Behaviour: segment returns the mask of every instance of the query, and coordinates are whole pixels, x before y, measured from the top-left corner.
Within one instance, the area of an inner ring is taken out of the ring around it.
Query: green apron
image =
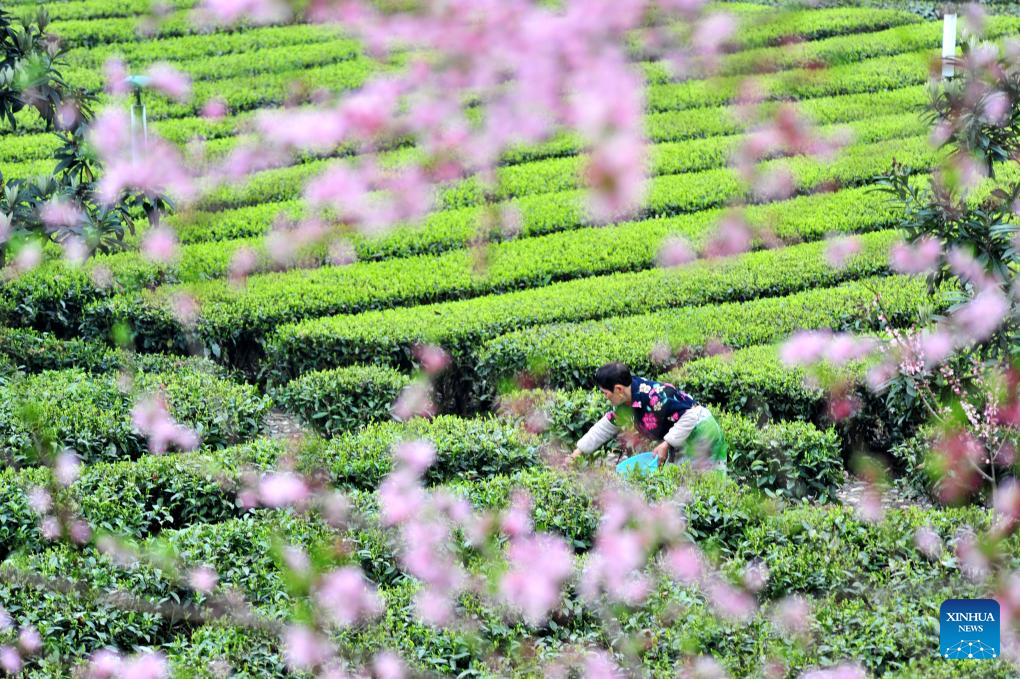
[[[682,456],[688,459],[694,459],[708,457],[720,467],[725,468],[727,453],[727,444],[721,428],[713,416],[710,414],[694,427],[684,444],[682,450]]]

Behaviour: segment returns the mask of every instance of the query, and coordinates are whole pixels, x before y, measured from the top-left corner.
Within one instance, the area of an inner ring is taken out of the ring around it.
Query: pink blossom
[[[323,575],[315,589],[316,602],[328,613],[335,624],[342,627],[347,627],[359,621],[377,615],[383,608],[374,586],[367,581],[359,568],[352,566],[344,566]]]
[[[49,492],[43,487],[35,486],[28,490],[27,497],[29,506],[38,514],[43,515],[48,512],[52,505],[52,498]]]
[[[767,582],[770,574],[767,566],[762,562],[754,562],[747,567],[743,574],[743,583],[745,588],[751,592],[757,592],[761,590]]]
[[[237,286],[243,286],[250,274],[255,271],[258,265],[258,255],[251,247],[241,247],[233,253],[228,270],[228,278],[231,284]]]
[[[404,663],[395,653],[384,651],[375,655],[373,659],[373,667],[375,674],[378,679],[401,679],[405,676],[406,670]]]
[[[516,538],[512,540],[508,550],[509,569],[503,576],[500,583],[500,591],[504,601],[523,612],[524,618],[531,624],[539,625],[559,602],[562,584],[573,571],[573,552],[563,539],[552,535],[536,535]]]
[[[882,503],[882,494],[878,487],[872,483],[868,483],[863,490],[857,510],[858,516],[864,521],[871,523],[879,523],[883,518],[885,513]]]
[[[171,313],[184,327],[193,327],[198,319],[200,311],[199,303],[195,296],[185,292],[180,291],[172,293],[168,300]]]
[[[275,508],[294,505],[302,505],[310,497],[310,490],[303,478],[294,472],[285,471],[268,474],[261,479],[258,486],[258,491],[260,503],[265,506]]]
[[[121,659],[118,653],[109,649],[101,649],[91,656],[86,675],[90,679],[112,679],[118,672],[121,666]]]
[[[646,176],[646,151],[643,141],[624,135],[616,135],[598,145],[588,159],[585,171],[586,181],[591,190],[588,201],[589,210],[596,221],[605,221],[622,217],[636,210],[644,198],[647,187]]]
[[[680,237],[672,236],[667,238],[659,252],[657,258],[659,266],[666,268],[672,268],[688,264],[696,259],[696,255],[687,240]]]
[[[97,115],[90,125],[88,133],[88,139],[100,155],[107,158],[115,157],[126,149],[130,143],[130,124],[128,116],[121,108],[107,108]]]
[[[510,508],[502,518],[500,524],[502,531],[512,538],[528,535],[532,532],[533,528],[531,520],[532,501],[530,496],[526,491],[515,490],[512,496]]]
[[[794,594],[786,597],[776,603],[772,619],[777,626],[788,633],[796,635],[803,635],[809,631],[811,624],[812,608],[810,602],[801,595]]]
[[[40,531],[44,539],[49,540],[55,540],[60,537],[61,531],[60,523],[55,516],[45,516],[41,522]]]
[[[829,668],[809,671],[800,675],[800,679],[868,679],[867,673],[858,665],[842,664]]]
[[[585,657],[584,672],[585,679],[624,679],[625,676],[613,661],[609,655],[602,651],[589,652]]]
[[[18,650],[10,645],[0,646],[0,669],[3,669],[6,673],[12,675],[17,674],[22,670],[23,662],[21,655]]]
[[[962,279],[975,285],[979,290],[995,285],[995,279],[988,275],[983,265],[970,253],[958,247],[954,247],[949,252],[946,258],[951,270]]]
[[[54,466],[54,475],[58,482],[65,487],[73,484],[80,474],[81,464],[80,460],[73,450],[67,449],[57,456]]]
[[[745,221],[739,216],[735,214],[728,214],[720,220],[713,236],[705,248],[704,254],[708,257],[726,257],[746,252],[751,247],[751,232]]]
[[[925,362],[925,366],[929,369],[945,360],[953,352],[953,337],[948,333],[941,330],[931,332],[925,331],[920,335],[920,346],[923,352]]]
[[[914,543],[918,550],[930,558],[938,558],[942,551],[942,541],[938,534],[929,526],[921,526],[915,532],[914,539]]]
[[[283,633],[284,656],[289,667],[295,670],[310,670],[328,660],[333,655],[329,642],[304,625],[290,625]]]
[[[40,220],[51,230],[73,227],[80,223],[84,216],[80,209],[74,204],[64,199],[54,198],[45,203],[39,211]]]
[[[163,454],[171,444],[181,450],[193,450],[198,446],[199,440],[195,432],[175,422],[169,413],[164,393],[160,390],[152,397],[139,401],[132,410],[132,420],[135,427],[139,432],[147,437],[150,451],[155,454]]]
[[[942,245],[938,240],[930,237],[924,237],[912,244],[897,244],[892,247],[890,254],[890,264],[894,271],[905,274],[915,274],[927,272],[937,264],[942,253]]]
[[[995,125],[1003,125],[1010,108],[1010,102],[1009,98],[1004,92],[996,90],[992,92],[986,97],[982,103],[982,117],[988,122]]]
[[[418,440],[399,444],[394,450],[394,457],[404,465],[419,475],[434,463],[437,455],[434,445],[430,441]]]
[[[117,679],[164,679],[169,676],[167,663],[165,658],[160,652],[139,653],[123,661],[117,675]]]
[[[120,59],[114,58],[109,58],[104,62],[103,73],[106,84],[105,88],[108,93],[115,96],[129,93],[129,86],[127,82],[128,73],[124,64]]]
[[[450,357],[448,353],[438,346],[426,344],[415,345],[414,354],[428,376],[433,376],[445,370],[450,365]]]
[[[40,242],[36,240],[32,240],[23,244],[17,251],[10,265],[12,272],[16,274],[24,273],[33,269],[41,264],[43,256],[42,248]]]
[[[30,655],[38,652],[42,647],[42,640],[40,635],[36,628],[31,626],[26,626],[20,630],[18,640],[18,646],[23,653]]]
[[[264,140],[272,144],[302,151],[324,151],[334,148],[344,140],[347,132],[345,121],[339,112],[332,110],[298,109],[296,110],[274,110],[260,111],[254,121],[255,128]]]
[[[78,544],[85,544],[91,539],[92,533],[91,528],[87,522],[83,520],[76,520],[70,523],[68,531],[72,541]]]
[[[839,269],[845,268],[850,257],[860,252],[861,248],[861,240],[857,237],[847,237],[843,238],[834,238],[829,241],[825,253],[825,257],[828,264],[834,268]]]
[[[753,614],[756,608],[755,600],[750,594],[719,579],[713,579],[705,589],[709,600],[717,611],[725,618],[742,621],[749,619]]]
[[[311,565],[311,561],[306,551],[299,546],[289,545],[283,549],[283,556],[284,562],[287,568],[294,573],[303,576],[307,575],[310,571]]]
[[[989,288],[982,291],[970,301],[955,311],[952,316],[952,320],[966,336],[975,341],[980,342],[989,338],[999,326],[1009,310],[1009,301],[1002,292],[995,288]]]
[[[278,0],[203,0],[198,7],[200,16],[199,23],[205,22],[201,15],[209,16],[213,22],[229,24],[245,19],[257,25],[264,25],[282,22],[289,18],[290,10],[288,5]]]
[[[684,543],[669,550],[665,556],[665,566],[668,572],[680,582],[686,585],[692,585],[700,579],[705,569],[704,559],[699,548],[695,545],[690,543]]]
[[[822,358],[832,339],[832,334],[828,331],[797,331],[783,345],[780,352],[780,357],[783,363],[788,366],[806,365],[818,362]]]
[[[454,615],[454,604],[449,594],[431,587],[425,587],[415,595],[415,608],[420,618],[427,623],[436,626],[442,626],[448,624]]]
[[[206,565],[202,565],[194,568],[188,573],[188,581],[191,588],[198,592],[208,594],[216,587],[218,580],[218,576],[215,569]]]
[[[845,333],[841,333],[830,337],[824,352],[824,358],[835,365],[839,365],[866,357],[876,347],[877,343],[874,339],[866,337],[858,337]]]
[[[969,578],[977,582],[982,581],[988,576],[990,564],[988,557],[982,551],[975,536],[971,533],[964,533],[956,545],[956,554],[960,562],[961,571]]]
[[[388,475],[380,485],[379,491],[380,513],[384,525],[395,525],[403,523],[420,511],[425,501],[425,494],[419,484],[417,475],[410,471],[406,472],[399,471]]]
[[[790,169],[784,166],[776,166],[760,176],[754,185],[754,193],[762,200],[770,201],[783,200],[792,196],[796,188],[796,179]]]
[[[167,63],[159,62],[150,66],[147,73],[152,87],[172,99],[183,102],[189,98],[191,90],[191,78]]]
[[[176,257],[177,251],[177,238],[173,230],[163,225],[147,232],[143,238],[141,245],[141,250],[144,256],[151,261],[164,263],[172,261]]]
[[[391,410],[393,417],[401,422],[416,417],[430,418],[436,414],[436,407],[431,397],[431,387],[428,383],[419,381],[409,385],[402,390]]]
[[[138,142],[133,149],[129,146],[118,149],[106,150],[99,148],[100,154],[107,166],[97,188],[97,195],[105,205],[114,204],[124,192],[145,194],[150,197],[168,195],[183,204],[191,200],[197,191],[196,186],[177,149],[165,141],[153,138],[151,134],[147,143]]]
[[[228,113],[228,106],[226,101],[221,97],[215,97],[206,101],[203,105],[200,111],[200,115],[207,120],[222,120]]]
[[[75,267],[79,266],[85,262],[91,253],[91,251],[85,240],[74,235],[70,235],[60,243],[63,250],[63,254],[66,262],[70,265]]]

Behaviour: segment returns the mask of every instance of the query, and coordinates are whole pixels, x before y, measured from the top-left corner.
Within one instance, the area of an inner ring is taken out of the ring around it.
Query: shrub
[[[650,352],[656,344],[667,342],[669,347],[683,350],[689,356],[698,356],[710,340],[735,349],[777,341],[798,328],[832,328],[836,330],[871,330],[864,312],[878,293],[888,311],[890,324],[901,326],[913,321],[919,302],[928,298],[923,281],[897,276],[853,281],[831,288],[820,288],[779,297],[679,309],[576,323],[559,323],[525,331],[511,332],[486,342],[476,354],[479,375],[478,388],[491,390],[527,370],[555,387],[570,388],[589,384],[596,369],[609,361],[624,361],[638,374],[662,372],[663,367],[653,363]],[[279,330],[281,336],[314,326],[307,323]],[[937,297],[936,305],[944,309],[946,301]],[[307,332],[301,334],[305,340],[315,336]]]
[[[260,431],[269,403],[253,386],[235,384],[199,371],[182,370],[169,373],[139,373],[130,391],[120,389],[115,375],[92,375],[77,369],[47,371],[15,380],[3,387],[0,399],[0,439],[15,462],[23,463],[33,461],[32,445],[34,428],[40,427],[50,435],[57,448],[71,447],[87,462],[137,457],[148,449],[145,439],[132,425],[131,411],[137,398],[160,387],[164,388],[171,416],[192,429],[201,437],[203,448],[220,448],[252,438]]]
[[[467,480],[508,472],[538,463],[537,446],[526,438],[515,426],[493,418],[464,419],[453,416],[439,416],[433,420],[415,419],[405,424],[389,422],[370,425],[357,432],[346,433],[331,441],[320,457],[310,456],[303,461],[309,466],[324,465],[335,483],[354,488],[374,488],[394,467],[392,448],[403,441],[426,439],[434,444],[437,454],[436,462],[425,472],[425,482],[434,484],[457,478]]]
[[[738,256],[727,260],[696,263],[677,270],[654,270],[577,280],[510,294],[403,309],[375,311],[353,316],[335,316],[280,326],[265,343],[272,378],[279,382],[309,370],[353,363],[382,363],[405,369],[412,365],[412,346],[420,342],[439,344],[463,361],[459,373],[477,367],[484,380],[497,380],[524,367],[524,345],[544,345],[544,337],[625,325],[634,327],[635,340],[627,357],[638,349],[643,356],[632,367],[648,365],[646,353],[659,339],[671,336],[664,328],[680,327],[704,341],[723,332],[723,327],[744,328],[744,334],[776,335],[783,330],[770,323],[749,324],[748,315],[774,316],[774,309],[783,308],[787,324],[837,323],[833,316],[846,317],[851,307],[868,298],[863,285],[802,293],[781,299],[680,309],[671,307],[714,303],[770,295],[780,295],[884,270],[887,266],[884,247],[891,235],[874,234],[865,252],[846,269],[835,271],[823,261],[820,243]],[[520,331],[489,341],[479,350],[478,343],[501,332],[559,321],[574,321],[630,313],[635,310],[664,309],[658,313],[577,325],[564,324]],[[575,361],[604,345],[589,336],[577,342],[550,342],[565,354],[563,361]],[[879,281],[880,287],[898,291],[893,305],[906,304],[911,290],[911,308],[921,296],[921,285],[895,286]],[[454,386],[481,394],[496,381],[476,382],[473,376]],[[586,373],[570,368],[574,380],[580,381]],[[615,345],[629,341],[626,337],[615,337]],[[612,332],[599,332],[600,341]]]
[[[283,386],[274,392],[274,401],[283,409],[298,415],[302,420],[327,436],[332,437],[376,421],[389,419],[391,406],[402,390],[411,383],[410,378],[392,369],[375,366],[354,366],[307,373]]]

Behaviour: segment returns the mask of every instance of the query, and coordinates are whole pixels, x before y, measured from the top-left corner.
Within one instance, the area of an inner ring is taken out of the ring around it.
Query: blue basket
[[[618,463],[615,470],[622,475],[627,475],[633,473],[643,474],[655,472],[658,468],[658,456],[653,452],[649,451],[636,454]]]

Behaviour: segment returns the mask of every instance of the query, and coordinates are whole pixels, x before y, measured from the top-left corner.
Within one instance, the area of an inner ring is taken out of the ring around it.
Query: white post
[[[954,67],[951,59],[955,58],[956,48],[956,33],[957,15],[954,13],[946,13],[944,16],[944,24],[942,50],[942,78],[951,78],[954,74]]]

